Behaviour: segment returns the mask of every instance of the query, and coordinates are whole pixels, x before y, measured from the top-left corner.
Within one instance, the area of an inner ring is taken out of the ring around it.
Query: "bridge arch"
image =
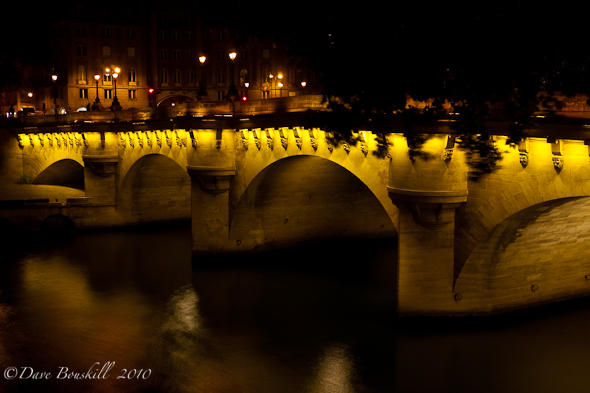
[[[462,273],[464,266],[476,248],[489,237],[495,228],[513,215],[537,205],[566,198],[590,196],[590,168],[588,158],[588,147],[581,141],[568,141],[563,144],[560,158],[563,160],[563,168],[556,168],[551,144],[540,138],[530,138],[527,144],[526,163],[522,161],[524,153],[505,144],[504,139],[496,142],[505,153],[494,172],[477,180],[469,182],[467,203],[457,209],[455,237],[455,281]]]
[[[354,174],[342,166],[326,158],[308,155],[296,155],[280,159],[264,167],[248,184],[233,212],[230,228],[230,240],[254,242],[250,247],[264,246],[269,247],[282,246],[305,241],[337,237],[388,236],[396,236],[396,229],[387,211],[368,186]]]
[[[481,242],[477,245],[464,265],[455,285],[455,293],[461,293],[461,308],[490,311],[557,300],[587,293],[590,288],[590,250],[588,243],[590,236],[590,197],[585,197],[557,199],[532,206],[514,214],[504,220]]]
[[[51,164],[41,171],[32,182],[33,184],[54,185],[64,186],[73,188],[84,189],[84,167],[77,161],[69,158],[65,158]]]
[[[185,169],[172,159],[162,154],[147,154],[136,160],[126,173],[119,188],[117,198],[117,210],[122,216],[124,221],[129,221],[135,223],[171,220],[188,220],[191,216],[191,180]]]

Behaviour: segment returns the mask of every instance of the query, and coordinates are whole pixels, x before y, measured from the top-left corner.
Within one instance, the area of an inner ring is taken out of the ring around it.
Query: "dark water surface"
[[[156,228],[80,233],[72,241],[62,244],[33,239],[23,244],[6,244],[0,265],[0,392],[278,392],[343,393],[354,392],[590,392],[590,301],[586,299],[488,318],[442,318],[396,319],[394,293],[396,244],[393,240],[325,242],[294,249],[203,260],[191,265],[190,228]]]

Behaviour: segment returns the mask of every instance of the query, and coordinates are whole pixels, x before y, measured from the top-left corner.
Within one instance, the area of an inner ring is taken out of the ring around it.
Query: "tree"
[[[519,141],[527,127],[532,126],[532,115],[544,99],[538,93],[555,100],[555,92],[570,95],[590,92],[590,49],[582,13],[564,4],[559,8],[546,8],[538,3],[517,1],[457,5],[441,2],[405,2],[401,4],[363,2],[353,7],[331,2],[319,10],[310,3],[302,3],[301,8],[309,10],[305,14],[291,10],[279,10],[263,1],[257,9],[247,8],[238,0],[243,23],[233,19],[243,32],[269,37],[289,46],[293,61],[310,66],[320,74],[325,87],[324,94],[333,112],[319,115],[316,121],[334,135],[335,141],[354,143],[354,132],[368,125],[376,132],[385,131],[393,121],[404,124],[409,135],[413,134],[413,124],[433,122],[447,114],[449,106],[459,113],[454,128],[476,174],[491,171],[490,162],[499,160],[502,156],[490,141],[486,123],[490,117],[501,115],[510,124],[511,142]],[[427,110],[421,111],[406,106],[408,97],[431,103]],[[243,16],[247,10],[254,11],[253,20]],[[385,138],[380,137],[381,148],[377,153],[383,155]]]

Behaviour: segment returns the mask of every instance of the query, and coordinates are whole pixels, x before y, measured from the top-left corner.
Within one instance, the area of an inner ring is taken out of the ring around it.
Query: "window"
[[[269,71],[267,69],[263,69],[261,73],[262,79],[262,83],[269,83]]]
[[[102,36],[105,38],[109,38],[110,36],[110,28],[108,27],[103,27],[102,30]]]
[[[136,48],[134,47],[128,47],[127,50],[127,54],[128,58],[135,58],[136,54]]]
[[[164,31],[160,31],[159,34],[159,40],[162,41],[166,41],[167,37],[167,33]]]
[[[161,82],[163,85],[167,85],[168,83],[168,71],[166,69],[162,69],[162,75]]]
[[[218,68],[217,71],[217,83],[220,84],[225,84],[225,70],[222,68]]]
[[[137,91],[135,90],[128,90],[128,96],[129,100],[137,100]]]
[[[179,69],[175,69],[174,72],[174,81],[175,85],[180,85],[181,83],[181,71]]]
[[[83,26],[78,26],[76,29],[76,36],[80,37],[84,37],[86,36],[85,29]]]
[[[127,38],[130,39],[135,39],[136,37],[135,29],[130,28],[130,29],[127,30]]]
[[[87,84],[86,69],[84,65],[80,65],[78,68],[78,83],[81,84]]]
[[[241,69],[240,72],[240,85],[244,86],[245,83],[249,82],[248,77],[248,71],[245,69]]]
[[[180,60],[180,55],[181,51],[179,50],[174,50],[173,52],[173,56],[174,60]]]
[[[267,60],[270,59],[270,49],[263,49],[262,52],[262,58]]]
[[[85,45],[81,44],[80,43],[77,47],[77,52],[78,56],[86,56],[86,50]]]
[[[175,31],[171,34],[173,35],[173,40],[176,41],[180,41],[180,32],[176,31]]]
[[[112,90],[110,89],[105,89],[104,92],[104,98],[107,99],[112,99]]]
[[[187,84],[191,84],[190,85],[194,84],[194,71],[192,70],[188,70],[187,73]]]
[[[160,60],[167,60],[167,50],[163,49],[160,52]]]
[[[102,53],[103,57],[111,57],[111,47],[109,46],[103,46],[102,49]]]
[[[132,86],[135,85],[136,85],[137,81],[136,80],[136,69],[134,68],[129,68],[128,77],[128,85]]]
[[[243,50],[241,51],[241,55],[240,59],[244,61],[247,61],[248,59],[248,50]]]
[[[80,89],[79,91],[80,95],[80,98],[83,99],[88,99],[88,89]]]
[[[226,60],[225,55],[225,51],[222,49],[218,49],[217,52],[217,60],[224,61],[222,60]]]
[[[112,77],[111,74],[104,74],[103,77],[103,84],[107,84],[110,85],[112,81]]]
[[[186,53],[186,59],[188,60],[192,60],[193,58],[193,53],[195,53],[191,50],[187,50]]]
[[[226,34],[225,36],[225,31],[218,31],[217,36],[217,40],[220,42],[224,42],[225,40]]]
[[[225,92],[223,91],[219,91],[218,90],[217,95],[218,100],[224,100],[225,96]]]
[[[185,37],[186,41],[188,42],[192,42],[193,40],[193,32],[189,31],[190,32],[186,32]]]

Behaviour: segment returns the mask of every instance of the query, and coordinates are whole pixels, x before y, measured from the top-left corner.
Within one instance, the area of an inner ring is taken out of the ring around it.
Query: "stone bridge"
[[[18,225],[40,223],[49,216],[65,216],[79,228],[103,227],[188,219],[192,220],[194,255],[251,252],[333,237],[359,239],[376,236],[398,238],[398,312],[403,315],[445,315],[484,314],[590,294],[590,250],[586,242],[590,237],[590,198],[589,132],[583,124],[541,125],[529,131],[529,136],[517,146],[506,145],[506,128],[501,124],[493,128],[494,141],[505,154],[492,173],[474,180],[469,177],[469,168],[447,122],[419,131],[429,137],[423,148],[429,159],[410,158],[408,140],[398,129],[388,133],[389,157],[382,159],[374,156],[375,142],[373,133],[363,130],[358,146],[331,146],[322,130],[306,126],[304,112],[292,111],[277,115],[259,113],[207,116],[184,112],[162,120],[148,117],[95,122],[81,117],[67,124],[29,124],[2,131],[3,184],[20,183],[24,174],[32,183],[71,185],[83,179],[85,196],[58,203],[45,201],[15,206],[13,200],[0,206],[0,217]]]

